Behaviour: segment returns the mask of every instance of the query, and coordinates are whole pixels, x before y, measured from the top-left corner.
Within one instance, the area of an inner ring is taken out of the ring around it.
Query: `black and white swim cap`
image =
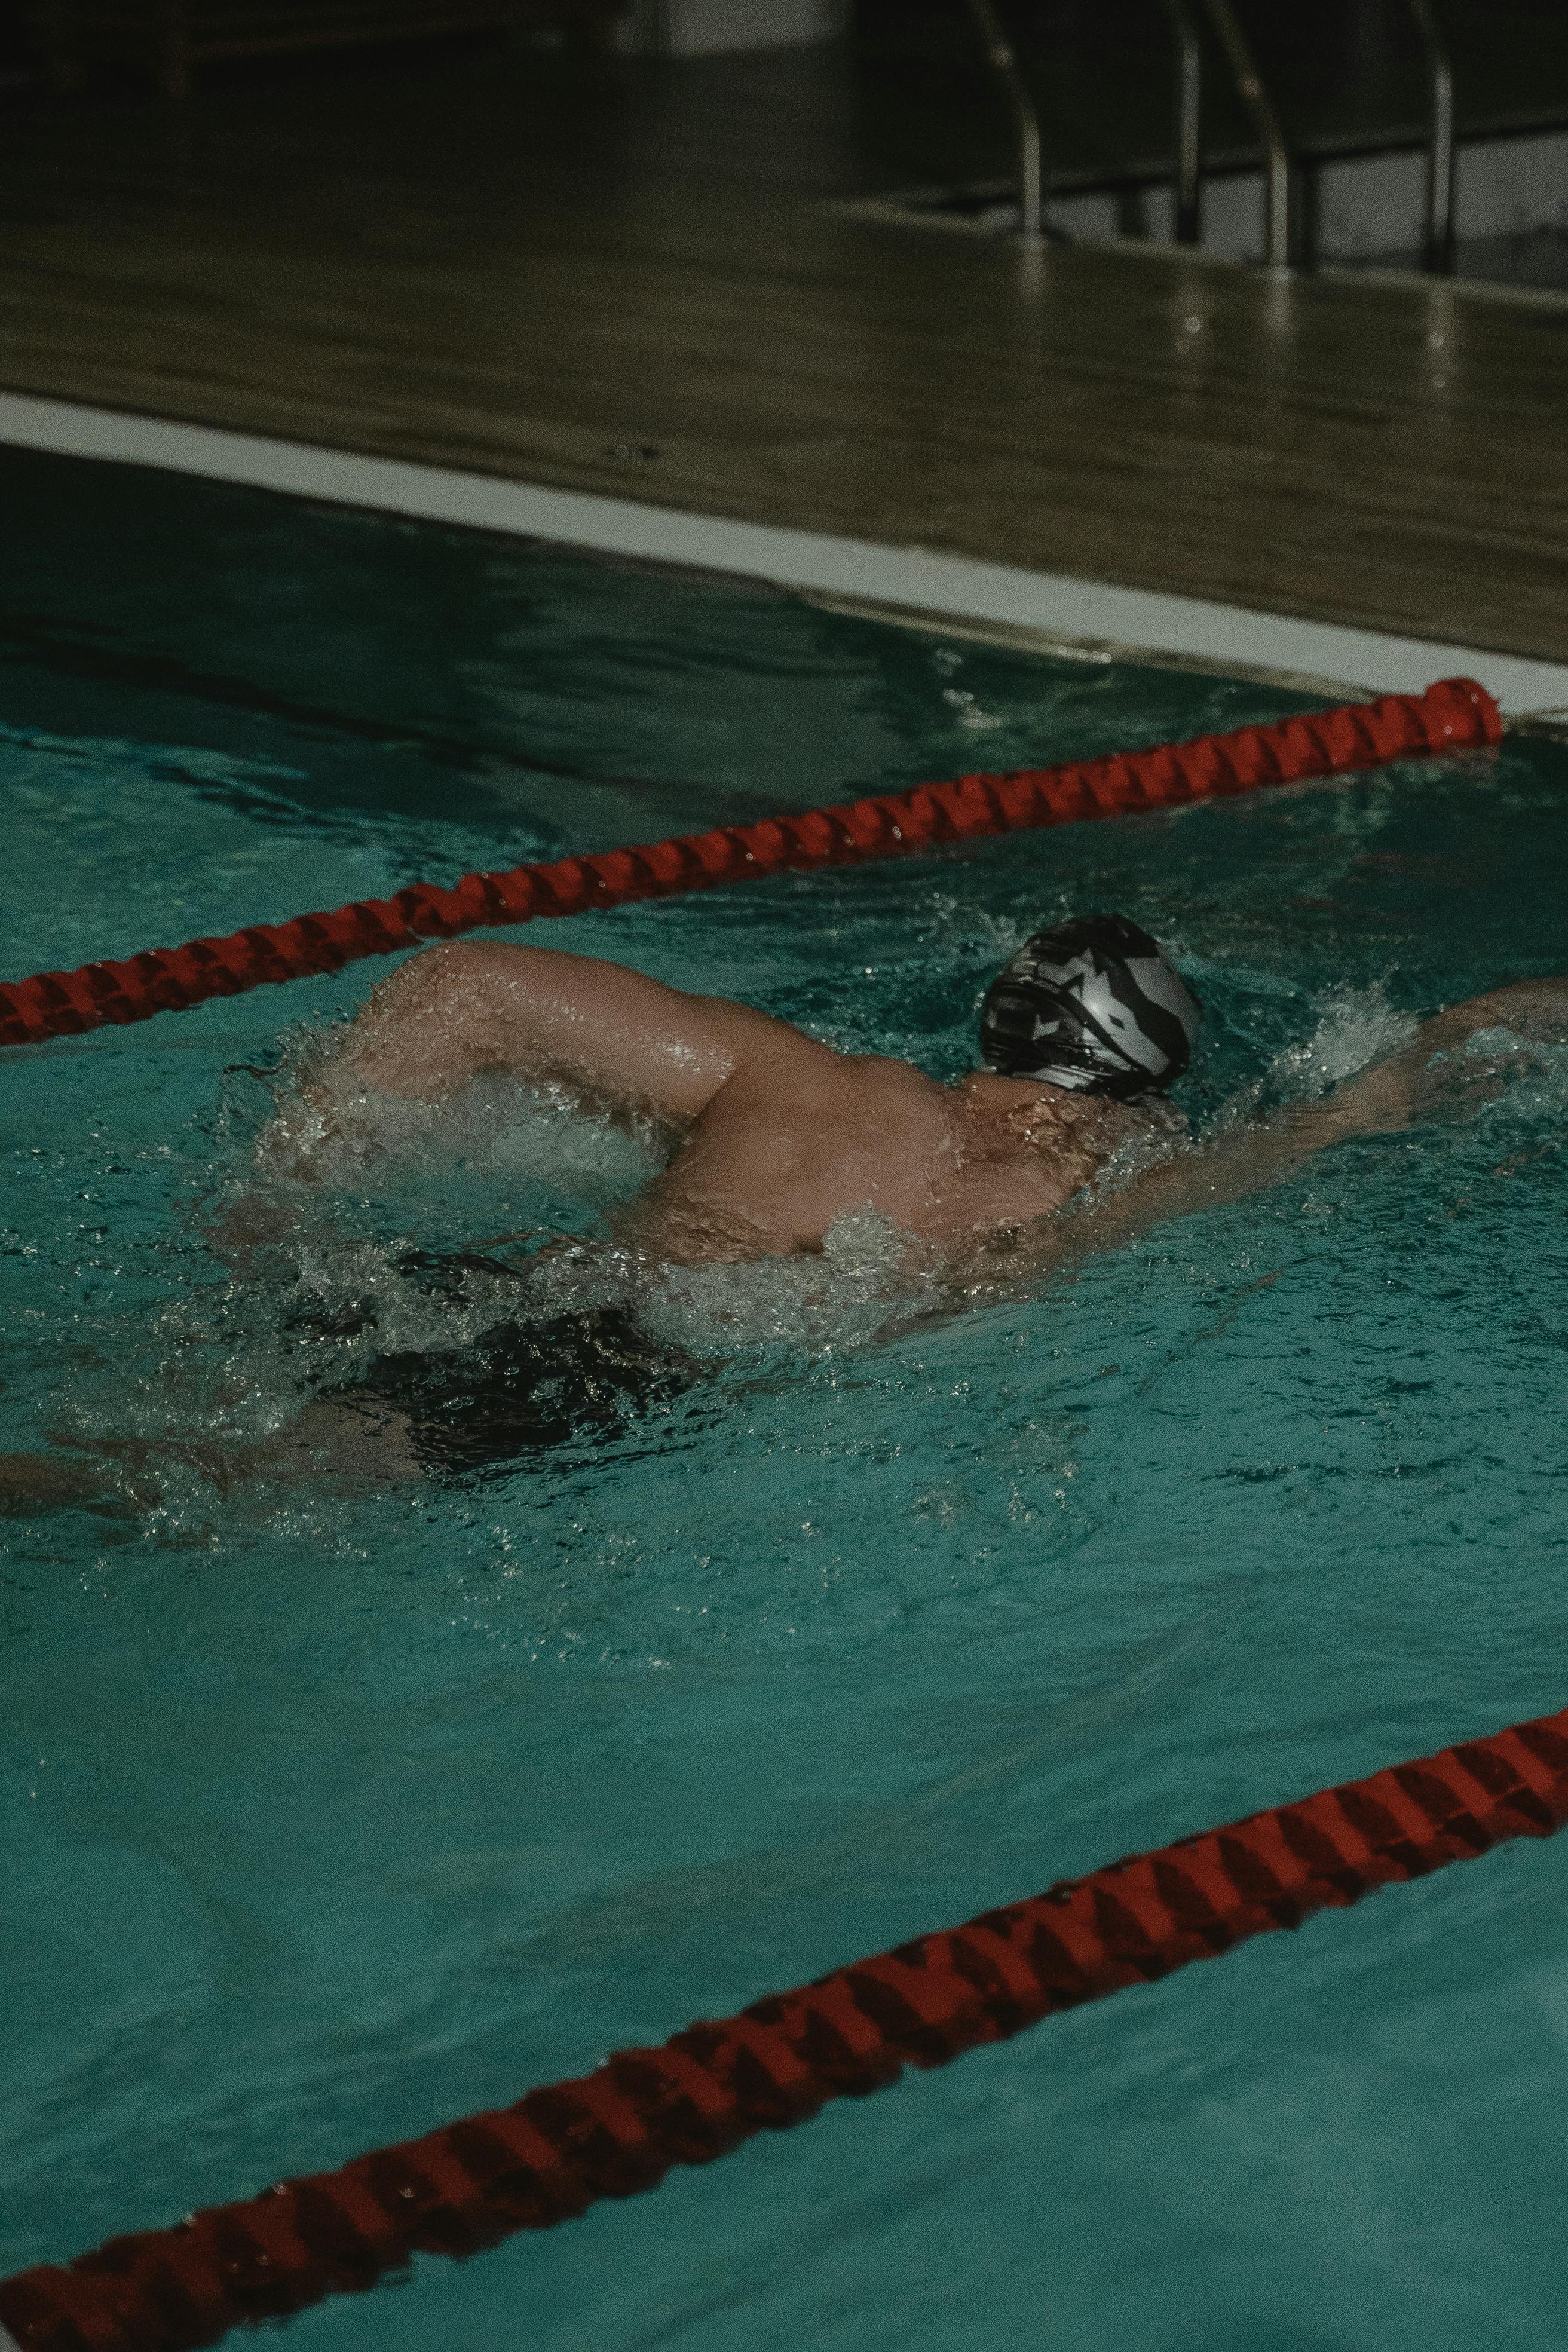
[[[1186,1067],[1198,1034],[1200,1009],[1153,938],[1123,916],[1084,917],[1034,935],[999,974],[985,996],[979,1023],[983,1064],[993,1071],[1125,1100],[1171,1085]]]

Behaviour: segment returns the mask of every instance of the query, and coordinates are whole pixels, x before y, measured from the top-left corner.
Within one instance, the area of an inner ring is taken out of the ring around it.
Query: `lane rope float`
[[[1496,701],[1473,679],[1438,681],[1420,696],[1396,696],[1094,761],[997,775],[981,774],[644,845],[466,877],[449,888],[418,882],[394,895],[132,956],[0,984],[0,1045],[35,1044],[306,976],[334,972],[353,961],[489,927],[583,913],[781,872],[867,860],[1006,832],[1165,809],[1278,784],[1374,768],[1411,755],[1491,746],[1502,739]]]
[[[708,2163],[761,2130],[789,2127],[836,2097],[864,2095],[895,2082],[906,2065],[931,2068],[1065,2010],[1226,1951],[1243,1941],[1523,1836],[1548,1837],[1568,1822],[1568,1709],[1139,1854],[752,2004],[732,2018],[696,2022],[659,2047],[619,2052],[585,2077],[532,2091],[511,2107],[481,2114],[164,2229],[117,2239],[66,2266],[42,2265],[0,2283],[0,2320],[23,2352],[199,2352],[237,2326],[294,2315],[336,2293],[366,2289],[420,2253],[459,2257],[655,2186],[673,2166]]]

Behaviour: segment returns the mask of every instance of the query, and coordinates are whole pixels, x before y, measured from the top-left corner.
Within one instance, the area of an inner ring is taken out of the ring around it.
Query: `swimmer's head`
[[[1080,918],[1034,935],[1004,969],[986,993],[979,1022],[983,1066],[993,1072],[1125,1101],[1170,1087],[1187,1066],[1198,1034],[1200,1008],[1153,938],[1123,916]]]

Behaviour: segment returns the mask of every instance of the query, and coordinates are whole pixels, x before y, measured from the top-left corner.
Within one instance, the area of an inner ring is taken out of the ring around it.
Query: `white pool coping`
[[[1442,676],[1476,677],[1512,717],[1568,710],[1568,665],[1384,633],[944,553],[710,516],[671,508],[10,393],[0,393],[0,442],[74,457],[151,467],[296,496],[769,583],[787,589],[1042,633],[1071,644],[1342,683],[1348,692],[1417,692]]]

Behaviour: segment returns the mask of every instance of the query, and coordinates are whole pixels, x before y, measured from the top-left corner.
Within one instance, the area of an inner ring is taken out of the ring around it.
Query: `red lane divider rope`
[[[337,2292],[365,2289],[418,2252],[460,2256],[578,2215],[597,2200],[650,2189],[674,2166],[709,2162],[761,2129],[788,2127],[837,2096],[863,2095],[894,2082],[907,2063],[932,2068],[972,2048],[1007,2038],[1043,2017],[1224,1952],[1242,1941],[1522,1836],[1549,1836],[1568,1821],[1568,1710],[1140,1854],[752,2005],[732,2019],[695,2023],[659,2047],[619,2052],[588,2076],[531,2092],[520,2102],[195,2217],[175,2228],[117,2239],[66,2267],[41,2266],[0,2283],[0,2318],[24,2352],[197,2352],[237,2326],[295,2313]]]
[[[1419,697],[1394,697],[1093,761],[1003,775],[980,775],[660,842],[465,877],[449,889],[417,883],[384,900],[370,900],[135,956],[0,984],[0,1045],[21,1045],[188,1008],[209,998],[338,970],[350,962],[480,928],[605,908],[777,872],[885,856],[934,844],[1161,808],[1387,763],[1411,754],[1495,744],[1503,733],[1496,702],[1474,680],[1442,680]]]

